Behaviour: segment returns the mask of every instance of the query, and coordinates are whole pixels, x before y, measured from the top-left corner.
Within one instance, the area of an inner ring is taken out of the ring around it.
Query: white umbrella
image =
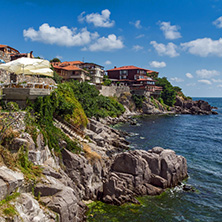
[[[0,64],[0,69],[3,69],[12,73],[19,74],[39,75],[43,75],[52,77],[53,76],[53,72],[50,68],[50,62],[46,60],[40,59],[35,59],[23,57],[18,59],[4,64]]]
[[[29,73],[26,74],[35,75],[41,75],[53,77],[53,71],[51,69],[47,68],[43,68],[41,69],[29,70]]]

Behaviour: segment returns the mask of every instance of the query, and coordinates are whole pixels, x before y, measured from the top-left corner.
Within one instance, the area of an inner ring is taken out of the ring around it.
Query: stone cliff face
[[[184,157],[176,155],[174,151],[170,150],[165,150],[159,147],[156,147],[151,150],[147,151],[137,150],[121,153],[117,155],[112,163],[111,168],[109,172],[106,180],[103,186],[103,202],[118,204],[119,205],[126,202],[137,202],[134,196],[143,195],[156,195],[161,193],[166,188],[175,186],[185,178],[187,177],[187,165],[186,160]]]
[[[28,183],[21,172],[9,169],[3,165],[0,168],[0,201],[8,195],[16,191],[21,195],[11,202],[18,214],[9,218],[12,221],[59,221],[65,222],[78,221],[84,221],[87,207],[82,201],[85,200],[101,200],[107,203],[115,204],[119,205],[126,202],[139,202],[134,198],[139,195],[154,195],[162,193],[165,188],[175,186],[180,182],[187,177],[187,166],[185,157],[176,155],[174,151],[156,147],[149,151],[136,150],[132,151],[128,151],[128,143],[125,139],[122,133],[103,124],[95,119],[91,119],[86,132],[89,138],[88,144],[83,143],[83,149],[85,151],[80,154],[74,154],[64,148],[61,154],[61,159],[55,156],[53,150],[49,151],[48,147],[45,143],[43,136],[39,133],[35,143],[29,134],[25,133],[21,133],[19,137],[13,139],[11,146],[13,147],[13,152],[17,152],[20,146],[27,147],[29,151],[28,159],[36,165],[40,165],[43,169],[42,176],[35,185]],[[0,221],[7,221],[9,217],[1,215]],[[87,144],[88,149],[84,148]]]

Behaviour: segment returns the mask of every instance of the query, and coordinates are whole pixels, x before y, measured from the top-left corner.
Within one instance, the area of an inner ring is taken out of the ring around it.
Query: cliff
[[[169,187],[175,186],[187,177],[187,166],[185,157],[176,155],[174,151],[156,147],[148,151],[136,150],[132,151],[128,151],[128,143],[125,138],[123,133],[109,127],[96,119],[90,119],[85,132],[85,139],[71,131],[73,130],[68,130],[64,131],[69,138],[81,144],[82,148],[81,153],[74,153],[66,149],[68,144],[64,140],[60,139],[60,153],[54,151],[49,149],[48,142],[41,132],[37,130],[35,134],[31,135],[25,131],[24,112],[18,121],[3,138],[1,148],[0,171],[0,221],[59,221],[66,222],[86,220],[85,215],[87,208],[83,201],[88,200],[101,200],[105,202],[118,205],[127,202],[131,202],[138,203],[135,197],[139,195],[154,195],[159,194]],[[65,127],[57,121],[54,124],[64,130]]]

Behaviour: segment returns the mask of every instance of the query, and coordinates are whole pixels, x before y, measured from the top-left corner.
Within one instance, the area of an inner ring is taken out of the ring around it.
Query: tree
[[[177,95],[176,91],[169,81],[168,81],[166,77],[162,77],[164,78],[158,78],[156,84],[157,86],[161,86],[163,87],[163,91],[161,93],[161,97],[166,105],[173,106],[175,104],[176,100],[176,93]]]
[[[61,62],[61,60],[57,58],[52,58],[54,59],[50,60],[50,63],[55,62]]]
[[[158,78],[158,74],[160,73],[156,72],[153,72],[151,73],[147,73],[147,76],[153,79],[157,79]]]
[[[104,75],[103,80],[104,85],[106,86],[110,86],[112,82],[107,75]]]

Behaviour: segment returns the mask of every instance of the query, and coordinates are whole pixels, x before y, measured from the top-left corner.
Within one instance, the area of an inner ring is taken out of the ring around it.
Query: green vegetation
[[[57,58],[52,58],[54,59],[50,60],[50,63],[55,62],[61,62],[61,60]]]
[[[14,192],[16,193],[12,193],[11,195],[6,196],[6,198],[0,201],[0,207],[1,207],[6,204],[12,200],[13,200],[20,196],[20,193],[18,192]]]
[[[103,81],[103,85],[108,86],[110,86],[112,82],[107,75],[104,75]]]
[[[173,106],[176,101],[176,94],[177,94],[174,88],[171,84],[167,79],[168,78],[164,77],[162,78],[158,78],[156,84],[157,86],[161,86],[163,87],[163,91],[161,92],[161,96],[160,96],[163,100],[165,104],[169,106]]]
[[[159,106],[155,99],[151,96],[151,101],[157,110],[159,107]]]
[[[45,142],[49,147],[50,149],[54,149],[57,154],[59,155],[61,151],[60,142],[64,140],[67,144],[67,149],[73,152],[78,152],[81,150],[80,146],[76,141],[72,140],[67,136],[58,128],[53,125],[53,117],[57,115],[61,117],[67,121],[71,124],[77,127],[85,127],[88,121],[83,109],[80,104],[76,99],[71,88],[69,87],[68,83],[63,83],[58,86],[58,89],[49,96],[41,97],[38,98],[33,106],[29,108],[26,117],[26,131],[33,136],[34,141],[38,134],[37,128],[43,134]]]
[[[27,148],[25,151],[23,147],[21,147],[18,153],[17,164],[18,162],[18,167],[24,175],[26,180],[36,182],[42,175],[42,168],[39,166],[35,166],[30,160],[29,162],[28,156],[28,152]]]
[[[107,116],[115,117],[121,115],[125,110],[124,108],[115,98],[107,97],[100,95],[99,96],[99,91],[97,90],[95,86],[89,85],[89,84],[85,82],[81,83],[76,81],[71,82],[67,83],[71,87],[76,98],[79,101],[83,108],[87,117],[93,117],[91,116],[98,117],[103,117],[103,118]]]
[[[177,86],[175,86],[173,87],[176,92],[178,96],[182,97],[184,100],[192,100],[192,98],[190,97],[185,96],[183,93],[181,88]]]
[[[60,84],[61,83],[63,78],[56,73],[52,67],[53,71],[53,80],[58,84]]]
[[[158,77],[158,72],[153,72],[151,73],[147,73],[147,76],[153,79],[157,79]]]
[[[136,106],[136,108],[141,109],[142,107],[142,105],[145,100],[145,96],[141,96],[133,94],[132,97],[133,100]]]
[[[172,86],[172,84],[168,81],[166,77],[162,77],[164,78],[157,78],[156,86],[162,86],[163,88],[163,92],[162,90],[160,98],[163,100],[164,104],[169,105],[167,106],[172,106],[174,105],[176,101],[176,97],[177,95],[181,97],[186,100],[191,99],[193,98],[189,97],[186,97],[183,93],[181,88],[177,86]],[[159,100],[161,103],[162,104],[161,100]]]
[[[13,205],[9,203],[11,201],[15,199],[20,196],[20,193],[16,192],[8,196],[6,196],[6,198],[1,201],[0,202],[0,215],[4,214],[5,215],[9,217],[12,217],[18,214],[18,213]]]

